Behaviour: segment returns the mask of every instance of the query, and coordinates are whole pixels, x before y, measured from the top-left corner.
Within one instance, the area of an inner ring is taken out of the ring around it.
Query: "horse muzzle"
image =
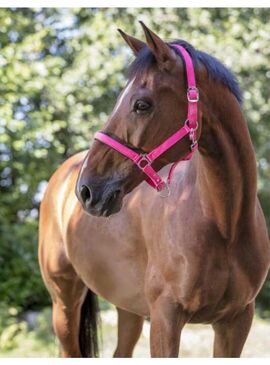
[[[120,211],[122,204],[122,200],[124,195],[123,190],[119,181],[115,182],[102,182],[104,183],[97,182],[77,184],[76,189],[76,193],[77,197],[81,203],[85,211],[89,214],[100,217],[107,217]]]

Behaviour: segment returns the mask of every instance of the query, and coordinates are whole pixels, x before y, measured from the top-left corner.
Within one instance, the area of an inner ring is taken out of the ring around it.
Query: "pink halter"
[[[180,129],[152,151],[146,154],[140,154],[105,134],[101,132],[96,133],[94,138],[114,149],[134,162],[140,170],[142,170],[147,177],[146,181],[159,192],[166,188],[169,194],[168,186],[170,183],[174,169],[179,162],[183,160],[190,160],[198,146],[196,134],[198,126],[198,110],[199,92],[196,86],[195,73],[191,57],[184,47],[173,43],[172,47],[178,49],[184,58],[187,77],[187,81],[188,87],[187,91],[188,109],[187,118],[183,127]],[[157,158],[186,136],[188,134],[191,141],[190,151],[186,156],[173,164],[168,175],[167,182],[164,182],[151,165]]]

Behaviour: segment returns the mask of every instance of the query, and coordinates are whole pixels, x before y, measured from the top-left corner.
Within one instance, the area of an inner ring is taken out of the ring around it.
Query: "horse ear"
[[[141,21],[140,22],[140,23],[144,31],[146,39],[147,45],[150,48],[154,55],[159,65],[159,66],[162,70],[166,69],[168,71],[172,69],[176,62],[176,56],[172,49],[158,36],[152,31]]]
[[[143,42],[127,34],[120,29],[117,29],[123,38],[132,50],[136,57],[140,50],[146,46],[146,43]]]

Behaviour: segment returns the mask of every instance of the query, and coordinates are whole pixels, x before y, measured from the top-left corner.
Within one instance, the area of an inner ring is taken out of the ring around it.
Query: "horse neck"
[[[238,103],[234,96],[223,88],[220,93],[217,92],[212,99],[202,101],[202,132],[200,140],[200,152],[197,161],[197,182],[199,190],[201,203],[205,214],[215,221],[218,228],[224,238],[233,240],[242,222],[251,222],[254,217],[256,197],[256,164],[254,152],[246,123]]]

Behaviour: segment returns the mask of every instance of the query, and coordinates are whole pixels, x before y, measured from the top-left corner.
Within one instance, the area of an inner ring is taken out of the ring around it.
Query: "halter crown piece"
[[[187,91],[188,108],[187,117],[184,126],[149,153],[145,154],[140,154],[129,148],[123,144],[110,137],[102,132],[97,132],[94,137],[97,140],[109,146],[134,162],[140,170],[142,170],[147,177],[146,182],[159,192],[166,191],[166,196],[169,196],[169,185],[171,181],[174,169],[179,162],[183,160],[190,160],[198,147],[198,143],[196,133],[198,126],[198,110],[199,92],[196,86],[195,74],[192,60],[185,48],[177,44],[172,44],[172,47],[179,50],[184,59],[187,77],[187,82],[188,86]],[[178,161],[173,164],[168,175],[167,182],[164,181],[152,167],[151,164],[161,155],[173,146],[179,141],[183,139],[188,134],[191,142],[189,153]]]

